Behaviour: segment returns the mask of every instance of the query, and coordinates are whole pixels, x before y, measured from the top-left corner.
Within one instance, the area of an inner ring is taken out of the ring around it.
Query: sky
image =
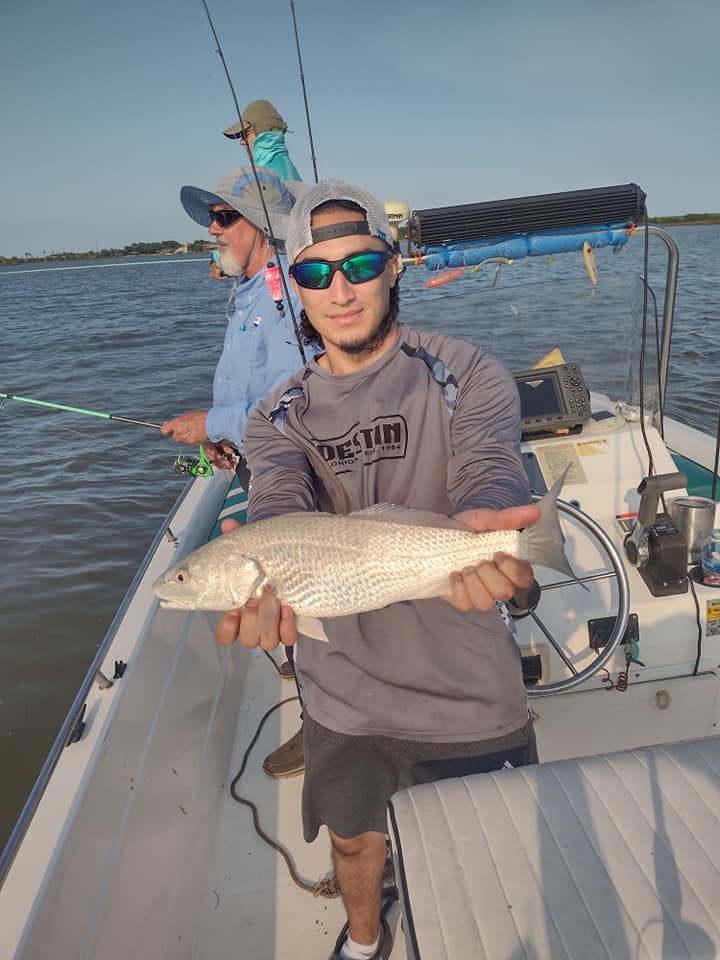
[[[720,211],[720,72],[717,68],[720,27],[719,0],[604,0],[592,4],[568,0],[434,0],[294,0],[318,174],[358,182],[385,199],[403,200],[416,209],[634,182],[647,191],[649,216]],[[186,183],[212,190],[224,174],[246,162],[243,147],[221,135],[238,116],[201,0],[22,0],[0,0],[0,88],[3,92],[0,162],[0,257],[118,247],[137,241],[200,240],[206,231],[187,217],[179,203],[179,188]],[[307,182],[314,179],[290,1],[207,0],[241,109],[255,98],[271,99],[294,131],[286,136],[292,157]]]

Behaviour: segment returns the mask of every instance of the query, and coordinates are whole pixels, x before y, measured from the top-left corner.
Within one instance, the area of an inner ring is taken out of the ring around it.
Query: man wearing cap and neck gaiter
[[[243,444],[253,476],[248,513],[250,522],[289,512],[318,510],[345,515],[384,502],[449,516],[478,531],[524,528],[539,519],[520,458],[520,403],[514,380],[499,359],[467,342],[398,324],[398,264],[382,204],[363,187],[325,180],[301,197],[291,213],[287,244],[291,276],[304,307],[302,330],[317,356],[260,403],[249,417]],[[383,909],[387,803],[395,791],[411,784],[536,762],[537,754],[517,647],[496,605],[533,581],[530,564],[498,553],[494,560],[451,574],[447,597],[395,603],[370,612],[323,620],[329,643],[298,635],[292,609],[279,603],[272,589],[222,617],[217,630],[218,642],[270,649],[279,642],[293,644],[304,713],[305,771],[302,810],[305,840],[314,841],[322,824],[329,830],[336,875],[349,918],[332,953],[333,960],[386,960],[392,949],[392,934]]]
[[[226,138],[239,140],[251,150],[254,163],[271,169],[283,180],[299,181],[302,179],[290,156],[285,140],[285,134],[289,128],[273,104],[268,100],[263,99],[251,102],[242,113],[241,120],[223,131]]]

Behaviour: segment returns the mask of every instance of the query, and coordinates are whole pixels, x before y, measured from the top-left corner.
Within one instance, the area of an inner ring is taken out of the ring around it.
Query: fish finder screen
[[[549,416],[564,412],[564,406],[561,401],[556,384],[555,376],[549,376],[541,376],[531,379],[518,380],[517,385],[521,402],[521,415],[523,419]]]

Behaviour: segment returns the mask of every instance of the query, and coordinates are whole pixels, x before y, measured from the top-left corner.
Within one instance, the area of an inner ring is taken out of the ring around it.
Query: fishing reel
[[[213,472],[212,467],[208,464],[203,464],[199,457],[186,457],[180,454],[173,464],[173,471],[179,474],[185,474],[193,477],[200,476],[210,476]]]
[[[173,471],[179,474],[188,475],[192,477],[208,477],[213,475],[213,469],[202,444],[199,445],[199,456],[195,457],[187,457],[183,455],[179,455],[176,459],[173,465]]]

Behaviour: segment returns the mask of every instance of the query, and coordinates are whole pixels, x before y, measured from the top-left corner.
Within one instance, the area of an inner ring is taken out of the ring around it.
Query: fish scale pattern
[[[497,551],[518,554],[518,537],[516,530],[481,534],[455,529],[411,525],[384,520],[321,514],[293,514],[258,522],[234,533],[242,554],[254,557],[282,600],[292,606],[298,615],[317,617],[335,617],[379,608],[398,601],[433,596],[447,589],[447,579],[450,573],[492,558]]]

